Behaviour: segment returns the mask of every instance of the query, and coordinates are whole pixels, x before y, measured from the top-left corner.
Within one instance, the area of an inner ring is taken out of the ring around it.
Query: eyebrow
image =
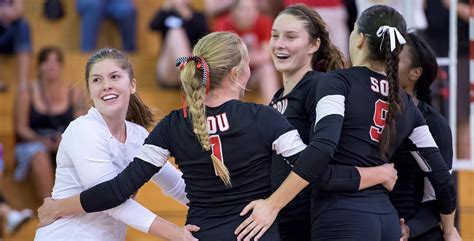
[[[282,33],[298,33],[298,31],[291,30],[289,31],[285,31]],[[272,32],[280,32],[278,30],[274,29],[272,29]]]
[[[93,74],[90,76],[94,77],[95,76],[100,77],[103,75],[97,74]],[[119,71],[112,71],[112,72],[107,75],[111,75],[116,73],[119,73]]]

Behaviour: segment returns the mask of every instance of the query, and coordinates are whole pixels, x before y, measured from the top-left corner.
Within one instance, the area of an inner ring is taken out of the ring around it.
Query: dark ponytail
[[[130,96],[130,100],[126,117],[126,120],[137,124],[146,128],[151,128],[154,123],[154,115],[151,110],[142,100],[139,96],[138,93],[135,93]]]
[[[404,38],[406,35],[406,24],[401,14],[391,7],[383,5],[375,5],[363,11],[357,23],[358,30],[367,37],[368,43],[368,51],[367,58],[372,61],[384,63],[385,70],[389,84],[389,89],[388,100],[389,106],[385,121],[385,124],[379,144],[379,153],[382,158],[386,159],[386,154],[391,146],[396,135],[395,122],[396,117],[403,107],[399,94],[399,82],[398,73],[399,55],[403,46],[398,41],[398,39],[390,39],[393,37],[398,38],[396,34],[391,36],[388,31],[379,36],[376,35],[380,27],[387,26],[396,28]],[[391,41],[395,41],[395,48],[391,50]]]
[[[385,69],[387,77],[387,81],[389,82],[389,89],[388,100],[389,106],[388,111],[385,122],[385,126],[382,132],[381,138],[379,144],[379,150],[380,156],[384,157],[386,152],[390,147],[394,140],[396,135],[395,126],[395,119],[397,115],[401,110],[402,104],[399,94],[399,79],[398,75],[399,59],[399,54],[401,51],[401,47],[396,48],[394,51],[390,51],[390,40],[388,39],[384,41],[385,47],[382,48],[385,56]]]

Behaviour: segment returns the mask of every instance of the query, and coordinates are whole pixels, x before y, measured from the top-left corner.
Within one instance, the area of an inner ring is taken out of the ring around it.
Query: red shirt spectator
[[[217,19],[214,24],[214,31],[232,31],[238,34],[247,45],[248,48],[255,48],[259,46],[269,40],[271,35],[272,21],[269,17],[262,15],[257,16],[254,24],[249,28],[241,28],[234,23],[232,16],[229,14],[224,16]]]

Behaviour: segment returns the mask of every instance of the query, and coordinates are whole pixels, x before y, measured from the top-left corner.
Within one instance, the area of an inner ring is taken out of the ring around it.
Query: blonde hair
[[[220,86],[223,80],[232,69],[241,70],[244,66],[247,53],[241,40],[236,34],[228,32],[213,32],[200,39],[193,49],[193,55],[201,57],[209,65],[209,78],[210,90]],[[205,104],[205,87],[202,82],[203,72],[196,67],[196,61],[189,61],[184,67],[181,73],[181,82],[185,93],[186,101],[189,105],[189,110],[192,121],[193,130],[203,149],[207,151],[211,150],[208,131]],[[211,154],[212,163],[217,174],[227,187],[231,186],[230,174],[223,161],[218,159],[214,154]]]

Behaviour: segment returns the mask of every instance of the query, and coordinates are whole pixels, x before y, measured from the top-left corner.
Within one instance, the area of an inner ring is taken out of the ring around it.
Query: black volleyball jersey
[[[309,71],[304,76],[287,95],[283,95],[284,89],[280,89],[274,96],[270,105],[284,115],[289,122],[296,128],[303,142],[308,145],[313,133],[313,128],[316,115],[316,90],[319,79],[323,76],[323,73],[315,71]],[[337,165],[329,165],[322,173],[317,186],[327,190],[357,191],[360,183],[360,176],[357,170],[353,167]],[[279,219],[285,221],[306,219],[310,221],[309,217],[311,189],[309,185],[279,212]],[[275,191],[278,188],[290,173],[291,167],[281,155],[274,154],[272,160],[272,186]],[[281,221],[278,225],[283,225]]]
[[[289,122],[296,128],[299,133],[302,140],[305,144],[309,143],[311,133],[315,118],[316,88],[318,80],[322,73],[314,71],[310,71],[301,79],[287,95],[283,95],[284,91],[283,88],[276,92],[270,104],[274,108],[284,115]],[[307,220],[310,224],[310,214],[311,192],[310,187],[307,187],[302,191],[289,203],[281,210],[278,216],[280,223],[289,220]],[[280,155],[273,155],[271,169],[272,187],[274,191],[281,185],[291,171],[291,167]]]
[[[390,199],[397,210],[400,217],[405,219],[409,225],[412,237],[416,234],[421,234],[438,225],[439,219],[438,211],[435,209],[427,209],[422,207],[425,203],[436,199],[432,185],[418,165],[410,151],[410,146],[412,144],[405,140],[396,151],[390,161],[394,163],[398,173],[398,179],[393,191],[390,194]],[[438,113],[433,107],[424,102],[420,101],[418,107],[424,117],[432,135],[448,168],[452,168],[452,160],[453,154],[451,130],[445,118]],[[425,204],[430,208],[431,204]],[[427,211],[431,210],[431,214]],[[435,217],[433,222],[433,216]]]
[[[378,166],[387,162],[379,156],[377,147],[385,122],[385,118],[388,108],[387,98],[389,91],[389,84],[385,76],[372,71],[365,67],[355,67],[353,68],[333,71],[320,80],[317,90],[317,100],[315,133],[308,147],[300,154],[293,170],[307,181],[312,181],[328,163],[364,167]],[[455,209],[455,195],[451,176],[427,127],[422,115],[405,92],[400,90],[402,106],[401,113],[396,116],[396,134],[393,146],[387,155],[387,159],[391,157],[395,149],[407,138],[411,143],[410,149],[422,170],[427,174],[434,187],[442,213],[449,213]],[[390,203],[387,191],[379,185],[357,192],[330,192],[322,191],[319,196],[318,205],[320,209],[333,208],[351,209],[379,213],[395,213],[396,211]]]
[[[188,219],[194,216],[220,216],[240,213],[245,205],[254,200],[267,197],[271,194],[270,171],[271,159],[273,152],[286,157],[293,157],[305,148],[297,132],[282,115],[272,108],[268,106],[242,102],[237,100],[230,100],[219,106],[206,108],[207,121],[212,151],[229,169],[232,186],[227,188],[215,172],[210,156],[211,151],[204,151],[193,131],[191,116],[184,118],[182,109],[174,111],[160,121],[147,138],[141,152],[129,166],[115,178],[81,193],[81,203],[87,212],[98,211],[114,207],[130,197],[135,192],[163,166],[169,156],[173,156],[177,164],[183,173],[189,205]]]

